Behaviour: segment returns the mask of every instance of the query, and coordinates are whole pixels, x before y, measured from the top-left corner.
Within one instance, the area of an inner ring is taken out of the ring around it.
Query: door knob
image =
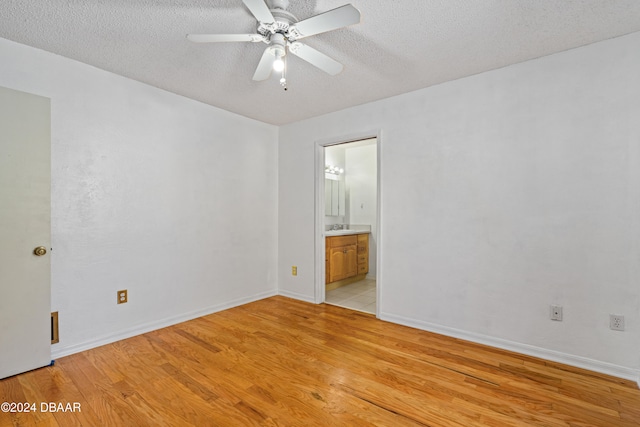
[[[45,255],[47,251],[46,248],[47,247],[41,246],[37,247],[36,247],[33,252],[36,256],[41,256]]]

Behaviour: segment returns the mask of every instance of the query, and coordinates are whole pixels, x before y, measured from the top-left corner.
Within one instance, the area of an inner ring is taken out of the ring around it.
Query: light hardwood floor
[[[640,426],[640,392],[633,382],[491,348],[377,320],[371,315],[329,305],[315,305],[281,297],[273,297],[56,360],[56,365],[0,380],[0,402],[31,402],[81,403],[81,412],[13,414],[0,412],[0,425],[77,426],[367,426],[572,426]]]

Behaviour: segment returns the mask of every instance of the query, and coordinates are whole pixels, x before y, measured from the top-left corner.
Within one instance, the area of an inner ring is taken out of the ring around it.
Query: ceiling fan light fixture
[[[281,72],[284,68],[284,62],[283,60],[279,58],[280,59],[276,59],[273,64],[273,69],[278,72]]]
[[[286,50],[285,43],[283,36],[278,34],[271,38],[274,44],[271,48],[271,53],[276,57],[272,65],[273,69],[277,72],[283,71],[284,67],[284,58],[286,54]]]
[[[284,62],[282,58],[282,56],[276,55],[276,59],[273,63],[273,68],[276,72],[280,72],[284,70]]]
[[[361,18],[360,13],[353,5],[347,4],[300,21],[294,15],[287,11],[289,0],[241,0],[258,22],[258,27],[255,34],[188,34],[187,39],[193,42],[202,43],[229,42],[263,42],[269,46],[264,51],[253,77],[253,81],[262,81],[268,79],[273,71],[282,73],[281,84],[286,89],[286,55],[288,50],[294,55],[325,72],[330,75],[336,75],[342,71],[344,65],[308,45],[298,42],[299,39],[335,30],[359,23]]]

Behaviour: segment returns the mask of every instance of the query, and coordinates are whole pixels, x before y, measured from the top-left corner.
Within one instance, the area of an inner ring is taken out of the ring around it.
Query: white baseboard
[[[294,292],[282,290],[279,290],[278,295],[279,295],[311,303],[315,304],[316,303],[313,296],[309,297],[308,295],[301,294]]]
[[[590,359],[543,348],[470,332],[456,329],[388,313],[380,313],[380,319],[391,322],[439,334],[469,341],[548,360],[613,376],[634,381],[640,386],[640,370],[634,369],[605,362]]]
[[[59,348],[52,348],[51,358],[55,359],[104,345],[159,329],[217,312],[249,303],[277,295],[277,291],[273,290],[260,293],[247,297],[237,299],[180,315],[138,325],[134,327],[103,336],[81,343]]]

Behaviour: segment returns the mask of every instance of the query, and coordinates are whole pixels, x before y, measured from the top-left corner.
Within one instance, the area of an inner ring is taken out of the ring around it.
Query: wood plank
[[[316,305],[281,297],[273,297],[62,358],[55,365],[0,381],[0,397],[3,401],[80,402],[82,413],[0,414],[0,426],[59,425],[165,425],[169,426],[230,425],[267,426],[299,425],[400,426],[517,426],[526,425],[550,427],[577,426],[640,426],[640,391],[634,382],[381,321],[370,315],[328,305]]]

